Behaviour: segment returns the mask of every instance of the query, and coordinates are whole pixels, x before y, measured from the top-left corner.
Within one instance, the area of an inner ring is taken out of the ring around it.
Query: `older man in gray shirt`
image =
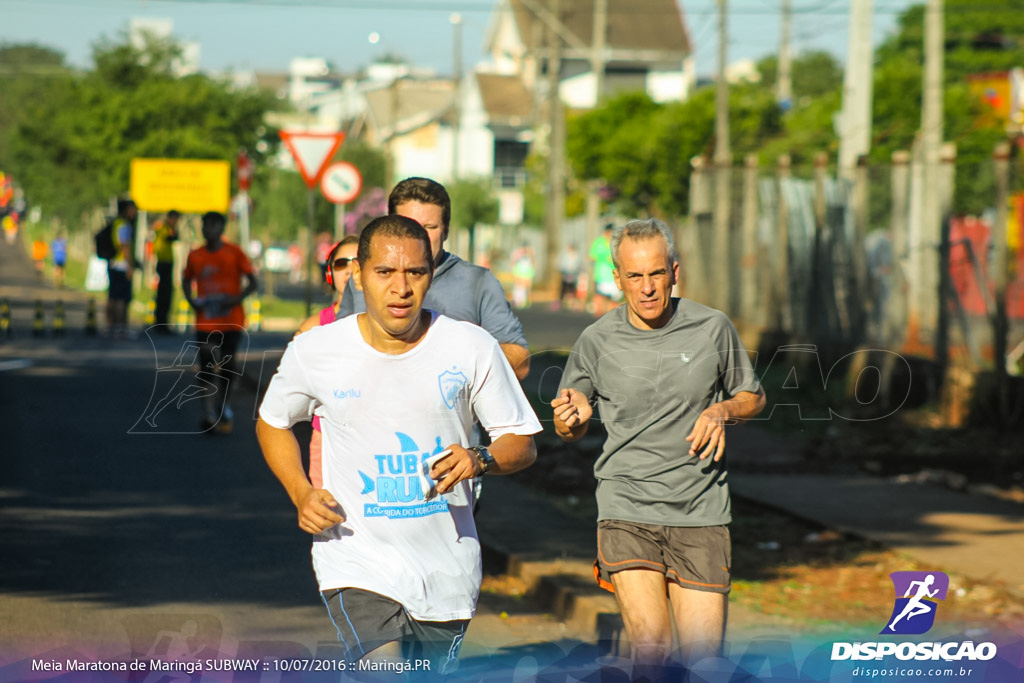
[[[428,231],[435,263],[433,281],[424,301],[424,308],[436,311],[454,319],[474,323],[489,332],[498,342],[517,377],[521,381],[528,375],[530,364],[528,347],[521,323],[513,312],[500,284],[489,270],[467,262],[444,250],[444,242],[448,236],[451,208],[449,195],[442,185],[430,179],[413,177],[396,184],[388,199],[388,214],[404,216],[416,220]],[[338,313],[338,318],[365,311],[365,301],[351,280],[347,285]]]
[[[679,275],[672,236],[665,224],[655,219],[631,222],[615,230],[611,242],[615,282],[627,302],[585,329],[571,352],[553,408],[556,432],[569,442],[585,435],[596,403],[608,436],[596,465],[598,514],[598,583],[615,593],[632,647],[635,674],[657,680],[672,651],[672,621],[676,627],[684,664],[719,654],[724,633],[731,564],[731,542],[726,526],[731,520],[725,463],[725,426],[751,418],[763,409],[765,398],[749,358],[733,325],[722,312],[670,295]]]

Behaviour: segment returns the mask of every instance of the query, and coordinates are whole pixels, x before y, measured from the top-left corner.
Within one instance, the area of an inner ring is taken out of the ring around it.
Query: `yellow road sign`
[[[174,209],[184,213],[202,213],[208,211],[227,212],[230,201],[230,165],[229,161],[213,160],[149,159],[138,158],[131,161],[130,174],[130,190],[132,198],[140,209],[153,212],[160,212]]]

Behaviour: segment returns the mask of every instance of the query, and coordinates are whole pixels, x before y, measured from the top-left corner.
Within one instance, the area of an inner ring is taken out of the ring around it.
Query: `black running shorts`
[[[322,597],[337,631],[340,642],[345,646],[349,658],[353,661],[389,642],[401,641],[403,657],[408,661],[429,660],[429,672],[433,674],[450,673],[455,662],[469,621],[426,622],[413,619],[401,604],[377,593],[356,588],[322,591]]]

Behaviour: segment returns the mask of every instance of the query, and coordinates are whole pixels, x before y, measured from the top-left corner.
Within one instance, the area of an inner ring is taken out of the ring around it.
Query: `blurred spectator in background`
[[[62,228],[57,233],[50,245],[50,252],[54,268],[54,283],[59,288],[65,287],[65,272],[67,257],[67,238],[65,233]]]
[[[533,281],[535,274],[535,262],[532,248],[524,241],[518,249],[512,254],[513,268],[513,305],[518,308],[524,308],[529,305]]]
[[[304,279],[303,260],[302,252],[298,245],[292,244],[287,249],[290,267],[289,277],[289,281],[294,284]]]
[[[0,221],[2,224],[7,244],[12,245],[15,243],[18,232],[18,219],[17,214],[7,213]]]
[[[44,264],[49,252],[48,244],[42,238],[35,238],[32,243],[31,253],[34,264],[38,274],[42,276],[44,268]]]
[[[573,309],[577,309],[577,289],[580,273],[582,269],[582,259],[574,244],[569,244],[563,251],[559,259],[559,269],[561,276],[561,285],[559,299],[559,303]]]
[[[174,263],[173,243],[178,240],[178,233],[177,226],[181,215],[176,209],[167,212],[163,219],[157,221],[154,226],[154,236],[153,252],[156,262],[156,270],[158,281],[155,299],[155,322],[158,327],[154,330],[160,334],[173,334],[168,324],[173,297]]]
[[[132,275],[136,266],[133,250],[137,212],[136,204],[130,199],[118,200],[118,214],[113,222],[112,233],[115,255],[107,261],[107,266],[109,283],[107,313],[109,335],[114,339],[127,336],[128,306],[132,298]]]
[[[603,234],[597,237],[591,245],[589,255],[592,263],[593,283],[592,312],[595,316],[599,317],[613,308],[621,301],[622,293],[616,286],[613,273],[614,269],[610,246],[613,224],[609,223],[604,226]]]

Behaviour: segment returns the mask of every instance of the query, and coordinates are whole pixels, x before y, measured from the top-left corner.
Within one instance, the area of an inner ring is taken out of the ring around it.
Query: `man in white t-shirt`
[[[322,596],[351,662],[365,657],[364,666],[401,666],[403,662],[429,660],[431,674],[445,673],[454,661],[468,622],[474,613],[481,580],[480,548],[473,517],[472,479],[483,474],[509,474],[530,465],[537,455],[532,436],[542,429],[498,343],[483,329],[421,308],[431,280],[433,264],[428,234],[416,221],[396,215],[375,219],[362,232],[353,279],[366,300],[366,312],[307,332],[291,342],[261,404],[257,433],[265,459],[298,510],[298,527],[313,535],[313,563]],[[319,415],[323,429],[323,489],[315,489],[306,476],[292,425]],[[469,438],[475,417],[493,439],[489,448],[473,446]]]

